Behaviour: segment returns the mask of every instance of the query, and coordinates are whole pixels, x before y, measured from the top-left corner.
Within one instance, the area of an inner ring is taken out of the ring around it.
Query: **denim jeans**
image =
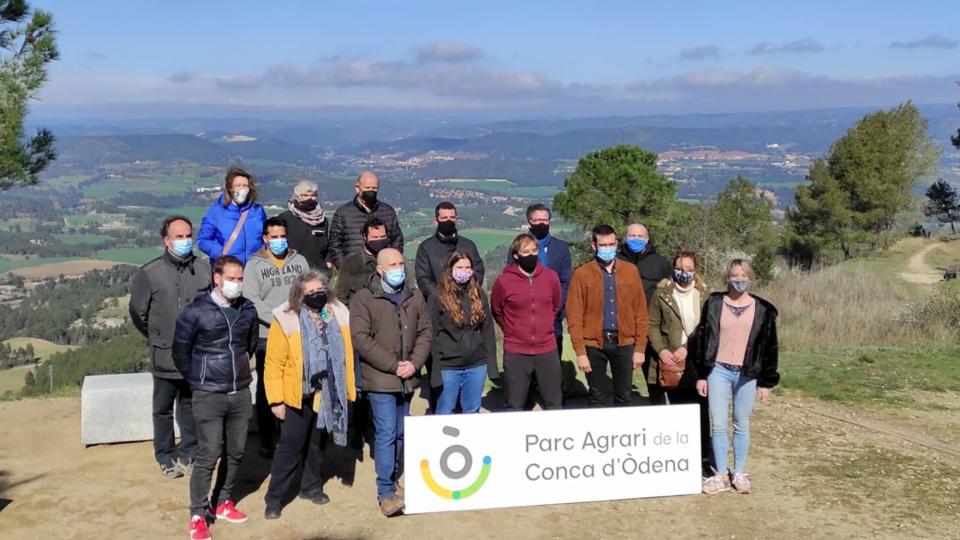
[[[723,475],[728,469],[727,455],[729,444],[729,439],[727,429],[728,407],[733,394],[733,417],[734,431],[733,440],[734,462],[734,472],[744,472],[749,445],[749,420],[753,410],[757,393],[757,379],[744,376],[738,371],[732,370],[717,362],[708,378],[708,399],[712,428],[712,445],[716,470]]]
[[[375,468],[378,499],[382,501],[396,493],[397,479],[402,475],[403,465],[404,417],[408,415],[412,394],[372,392],[366,392],[372,411],[375,429],[374,450],[373,454]]]
[[[243,388],[231,394],[194,391],[192,396],[194,414],[197,426],[199,449],[189,484],[190,500],[190,514],[204,516],[210,507],[210,491],[213,474],[219,458],[220,463],[213,491],[215,495],[214,506],[224,503],[230,499],[239,466],[243,458],[249,425],[252,413],[250,388]]]
[[[442,369],[441,373],[443,384],[442,390],[437,401],[436,414],[453,414],[459,400],[462,413],[475,413],[479,411],[481,404],[481,399],[487,372],[486,363],[471,368],[451,369]]]

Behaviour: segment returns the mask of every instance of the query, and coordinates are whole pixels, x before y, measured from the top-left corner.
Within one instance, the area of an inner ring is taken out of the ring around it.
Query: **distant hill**
[[[261,139],[229,141],[224,133],[216,133],[214,137],[176,134],[135,134],[96,136],[74,136],[62,137],[57,142],[59,164],[91,167],[108,163],[125,163],[137,161],[190,162],[209,164],[220,164],[236,158],[284,161],[297,161],[309,159],[312,153],[306,148],[276,139]]]

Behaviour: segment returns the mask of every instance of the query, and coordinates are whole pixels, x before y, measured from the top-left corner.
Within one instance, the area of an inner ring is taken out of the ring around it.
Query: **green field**
[[[135,264],[143,264],[157,257],[162,254],[162,248],[158,247],[154,248],[116,248],[97,251],[96,258],[101,260],[121,262]]]
[[[60,176],[48,178],[44,178],[40,181],[42,185],[56,188],[77,186],[80,183],[90,178],[90,175],[63,175],[65,176]]]
[[[4,370],[0,370],[0,396],[7,392],[18,392],[24,387],[24,378],[28,370],[32,369],[32,367],[22,366]]]
[[[199,186],[211,184],[211,179],[203,179],[195,176],[183,175],[157,175],[149,178],[112,178],[83,188],[84,196],[88,198],[101,199],[108,199],[116,197],[123,191],[133,193],[147,193],[158,196],[171,195],[178,195],[191,191]]]
[[[14,349],[22,348],[29,344],[33,346],[35,354],[43,361],[53,354],[64,351],[77,348],[76,346],[64,345],[59,345],[44,339],[21,337],[14,337],[4,341],[4,343],[10,346]]]
[[[31,218],[12,218],[0,222],[0,230],[5,231],[12,231],[15,227],[19,226],[20,230],[24,232],[34,232],[39,220]]]
[[[166,215],[182,215],[190,219],[193,224],[196,233],[199,229],[202,218],[209,207],[191,206],[189,207],[174,207],[161,209],[141,207],[121,207],[130,212],[132,216],[139,214],[144,214],[150,212],[162,211]],[[159,229],[159,223],[157,228]]]
[[[62,243],[66,245],[86,245],[97,246],[109,243],[114,241],[114,238],[106,235],[92,234],[55,234],[54,237]]]
[[[64,216],[64,222],[66,227],[71,228],[78,228],[101,225],[101,224],[116,221],[123,221],[127,218],[125,214],[100,213],[90,213],[79,215],[70,215]]]
[[[49,264],[61,263],[79,259],[75,257],[47,257],[43,258],[35,257],[28,260],[12,260],[0,258],[0,274],[6,273],[16,269],[25,268]]]
[[[488,228],[477,228],[473,229],[466,229],[461,232],[463,236],[468,238],[475,242],[479,251],[483,254],[497,247],[508,245],[518,235],[517,231],[487,229]]]
[[[477,190],[501,195],[519,197],[526,197],[540,199],[551,199],[560,190],[560,186],[520,186],[505,180],[470,180],[466,181],[437,181],[432,184],[433,187],[440,187],[450,189]]]

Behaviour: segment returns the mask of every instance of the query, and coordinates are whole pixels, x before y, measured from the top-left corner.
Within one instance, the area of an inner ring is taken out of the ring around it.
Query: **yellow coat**
[[[271,404],[282,404],[300,410],[303,400],[303,360],[299,314],[287,311],[287,302],[272,311],[274,316],[267,339],[265,365],[263,377],[267,402]],[[339,325],[344,342],[346,385],[347,399],[352,402],[356,400],[356,375],[354,369],[354,354],[350,334],[348,309],[341,302],[334,302],[327,307]],[[316,392],[312,408],[319,411],[320,393]]]

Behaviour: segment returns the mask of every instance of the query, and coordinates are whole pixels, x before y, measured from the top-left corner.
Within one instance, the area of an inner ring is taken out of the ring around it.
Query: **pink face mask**
[[[452,269],[452,276],[455,282],[461,285],[466,284],[472,278],[473,274],[473,269]]]

